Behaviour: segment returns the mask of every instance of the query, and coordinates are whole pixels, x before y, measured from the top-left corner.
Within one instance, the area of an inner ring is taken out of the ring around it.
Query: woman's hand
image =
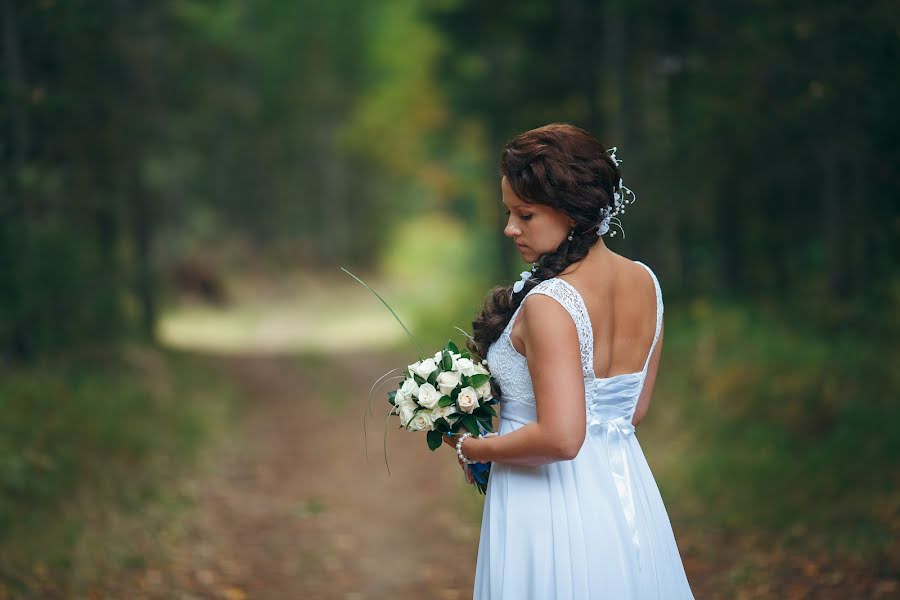
[[[460,460],[458,456],[456,458],[464,473],[467,481],[470,485],[475,483],[469,466]],[[455,452],[459,435],[449,435],[445,434],[441,436],[444,443],[453,448],[454,452]]]

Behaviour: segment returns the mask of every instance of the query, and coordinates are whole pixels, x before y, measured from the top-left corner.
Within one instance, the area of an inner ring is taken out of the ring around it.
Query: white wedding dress
[[[579,334],[587,407],[587,435],[576,458],[529,468],[495,462],[492,466],[484,505],[473,595],[474,600],[608,600],[693,599],[665,506],[631,423],[662,324],[663,305],[659,284],[651,269],[639,262],[650,274],[656,290],[656,332],[642,371],[597,379],[593,369],[593,334],[587,309],[579,292],[563,279],[555,278],[541,282],[526,294],[545,294],[557,300],[571,314]],[[489,369],[502,389],[499,434],[506,434],[536,420],[535,397],[525,357],[515,350],[509,337],[518,309],[501,335],[490,347],[487,357]]]

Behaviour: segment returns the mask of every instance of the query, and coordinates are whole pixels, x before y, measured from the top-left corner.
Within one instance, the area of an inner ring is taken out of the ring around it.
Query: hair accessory
[[[610,222],[614,221],[617,226],[621,230],[624,238],[624,230],[621,225],[621,221],[616,216],[616,215],[625,213],[625,205],[636,201],[636,196],[632,190],[624,185],[621,176],[618,182],[618,186],[614,190],[613,198],[614,202],[614,207],[612,211],[605,207],[601,211],[602,218],[597,231],[597,235],[601,236],[608,232],[610,228]],[[617,147],[611,147],[608,151],[612,160],[617,166],[623,161],[616,157]],[[612,231],[610,235],[612,237],[616,235],[616,231]],[[626,197],[630,195],[630,200]]]
[[[520,292],[523,288],[526,280],[530,278],[537,268],[537,263],[533,263],[531,271],[523,271],[520,275],[520,280],[514,283],[510,297],[511,299],[513,294]]]

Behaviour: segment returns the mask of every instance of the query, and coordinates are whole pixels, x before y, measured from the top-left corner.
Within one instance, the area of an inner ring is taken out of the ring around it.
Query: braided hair
[[[597,230],[603,218],[614,206],[614,195],[620,184],[621,176],[617,162],[609,155],[607,150],[593,135],[581,128],[566,123],[554,123],[517,135],[504,146],[500,161],[500,172],[517,196],[526,203],[542,204],[564,212],[576,222],[571,240],[564,239],[555,251],[541,255],[531,276],[520,291],[513,293],[511,285],[494,287],[488,292],[479,315],[472,321],[473,337],[467,345],[474,354],[484,358],[491,344],[498,339],[529,290],[542,281],[555,277],[570,265],[584,258],[599,239]]]

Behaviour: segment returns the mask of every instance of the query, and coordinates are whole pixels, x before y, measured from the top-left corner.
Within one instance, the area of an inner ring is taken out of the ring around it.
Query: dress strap
[[[593,361],[593,333],[586,305],[581,295],[574,286],[559,278],[553,278],[541,282],[530,290],[526,295],[539,294],[550,296],[559,302],[570,315],[575,324],[579,342],[583,371],[586,377],[594,378]]]
[[[642,373],[646,373],[650,360],[660,335],[664,308],[660,285],[656,276],[649,266],[639,261],[633,261],[644,267],[650,275],[654,284],[656,299],[656,324],[654,338],[647,357],[643,366]]]

